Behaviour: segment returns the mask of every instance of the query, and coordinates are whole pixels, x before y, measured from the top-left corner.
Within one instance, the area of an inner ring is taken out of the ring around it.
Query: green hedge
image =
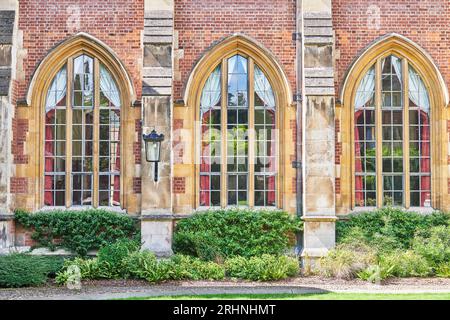
[[[85,210],[54,210],[44,211],[32,214],[18,209],[15,214],[16,220],[25,227],[33,230],[32,238],[37,242],[38,246],[47,247],[53,250],[58,246],[68,249],[82,256],[86,255],[89,250],[98,248],[112,243],[121,238],[129,238],[138,237],[139,233],[136,222],[130,217],[126,215],[99,209],[89,209]],[[55,244],[55,240],[58,240],[58,245]]]
[[[213,210],[195,214],[191,217],[179,221],[174,231],[174,250],[178,253],[198,257],[204,260],[222,260],[228,257],[239,256],[248,257],[266,254],[283,254],[289,247],[295,245],[295,233],[302,229],[302,223],[298,218],[281,211],[257,211],[233,209],[229,210]]]
[[[438,212],[427,215],[405,211],[401,209],[385,208],[376,211],[352,215],[346,220],[338,221],[336,226],[337,238],[338,243],[343,242],[347,239],[354,238],[356,233],[369,243],[379,244],[384,241],[383,245],[399,249],[406,249],[410,247],[416,234],[428,235],[432,227],[437,226],[446,226],[450,225],[450,214]]]
[[[8,255],[0,256],[0,287],[14,287],[37,286],[46,283],[49,277],[53,277],[63,268],[64,257],[40,256],[35,256],[24,254],[12,254]]]
[[[322,275],[346,278],[352,278],[356,276],[364,280],[375,282],[392,277],[426,277],[431,276],[450,277],[450,214],[438,212],[428,215],[405,211],[400,209],[386,208],[376,211],[350,216],[348,220],[341,221],[337,223],[338,246],[325,257],[321,259],[319,271]]]

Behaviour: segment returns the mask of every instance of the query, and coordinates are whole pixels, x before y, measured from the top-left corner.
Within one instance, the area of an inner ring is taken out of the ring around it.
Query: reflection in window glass
[[[356,95],[355,108],[355,127],[354,131],[355,139],[355,188],[356,206],[376,206],[376,146],[375,123],[375,103],[374,99],[375,87],[375,69],[371,68],[363,79]]]
[[[221,70],[219,65],[212,73],[209,77],[203,89],[201,100],[201,145],[200,168],[200,206],[220,206],[221,174],[221,91]]]
[[[412,207],[431,207],[431,170],[430,147],[430,106],[428,93],[422,80],[413,67],[409,66],[409,134],[410,172],[410,201]]]
[[[93,59],[86,55],[82,55],[74,59],[73,90],[72,132],[72,205],[92,205],[93,171],[93,126],[94,122],[93,87]]]
[[[247,59],[239,55],[236,55],[228,59],[228,95],[227,118],[227,179],[228,187],[227,204],[233,206],[248,206],[248,174],[249,170],[248,155],[248,78],[247,70],[248,66]]]
[[[45,117],[45,135],[44,169],[45,173],[44,182],[44,204],[48,206],[65,206],[65,194],[66,148],[66,91],[67,77],[66,66],[63,66],[53,80],[48,91],[46,100]]]
[[[255,105],[255,126],[256,142],[255,175],[254,179],[255,191],[254,189],[255,206],[276,206],[276,171],[275,167],[276,163],[276,146],[275,113],[275,100],[271,85],[266,77],[259,67],[255,65],[254,74],[254,81],[255,93],[254,97]]]
[[[410,64],[405,71],[401,59],[393,55],[381,60],[381,79],[375,79],[375,68],[371,68],[362,80],[355,98],[355,127],[354,131],[355,149],[355,206],[376,206],[377,191],[377,172],[381,179],[378,184],[382,188],[381,193],[382,203],[378,206],[406,206],[409,202],[409,207],[431,207],[430,113],[430,102],[428,92],[421,77]],[[375,106],[375,81],[380,81],[380,108]],[[408,76],[408,110],[405,110],[404,91],[404,79]],[[380,159],[381,168],[376,166],[377,155]],[[381,137],[381,141],[377,141],[376,136],[377,129]],[[374,123],[379,116],[380,124]],[[405,193],[409,184],[409,194]],[[405,141],[405,136],[409,137],[409,141]]]
[[[382,65],[382,146],[382,155],[383,159],[382,166],[383,188],[383,206],[404,206],[403,155],[403,119],[402,74],[402,67],[401,60],[394,56],[389,56],[383,60]]]
[[[120,206],[120,103],[120,97],[116,82],[103,64],[100,64],[100,106],[99,161],[99,206]]]

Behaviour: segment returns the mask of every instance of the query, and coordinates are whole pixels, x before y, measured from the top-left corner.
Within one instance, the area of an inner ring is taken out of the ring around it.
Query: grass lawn
[[[450,293],[426,293],[404,294],[365,293],[315,293],[313,294],[224,294],[202,295],[165,296],[128,298],[125,300],[221,300],[225,299],[240,300],[252,300],[256,299],[267,300],[450,300]]]

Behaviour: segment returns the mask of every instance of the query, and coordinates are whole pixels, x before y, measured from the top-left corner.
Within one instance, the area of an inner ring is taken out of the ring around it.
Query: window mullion
[[[228,72],[227,59],[223,59],[221,69],[222,70],[221,77],[221,93],[222,91],[221,100],[221,143],[221,204],[222,209],[227,206],[227,100],[227,78]]]
[[[381,88],[382,74],[382,68],[381,59],[378,59],[376,63],[375,72],[375,112],[376,116],[375,120],[376,140],[376,188],[377,206],[382,208],[383,202],[383,194],[382,155],[382,92]]]
[[[253,59],[249,58],[249,71],[248,75],[249,83],[249,88],[248,93],[249,97],[248,102],[249,108],[248,112],[249,112],[248,120],[249,118],[248,139],[249,164],[248,185],[248,191],[249,207],[252,208],[254,207],[254,179],[255,150],[255,135],[254,124],[255,120],[254,105],[254,63]]]
[[[65,203],[67,208],[72,205],[72,111],[73,103],[72,99],[73,77],[73,59],[69,59],[67,63],[67,76],[66,99],[66,156],[65,167],[66,175],[65,186],[66,190],[65,195]]]
[[[94,59],[94,91],[93,114],[94,118],[93,123],[93,187],[92,192],[93,206],[98,208],[99,202],[98,192],[99,188],[99,103],[100,99],[99,84],[99,63],[98,59]]]
[[[403,125],[403,146],[404,154],[403,152],[404,164],[404,204],[407,209],[411,208],[410,207],[410,163],[409,159],[410,155],[409,144],[410,137],[409,136],[409,84],[408,63],[406,59],[402,59],[403,81],[403,107],[404,105],[403,120],[404,124]]]

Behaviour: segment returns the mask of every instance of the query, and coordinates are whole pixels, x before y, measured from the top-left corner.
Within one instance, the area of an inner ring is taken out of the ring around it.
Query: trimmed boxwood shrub
[[[295,233],[303,228],[300,219],[282,211],[257,211],[232,209],[230,210],[213,210],[195,214],[191,217],[179,221],[174,232],[174,250],[178,253],[198,257],[204,260],[222,260],[228,257],[239,256],[248,257],[266,254],[272,254],[276,255],[284,253],[289,247],[295,244]]]
[[[23,226],[32,230],[32,239],[36,241],[38,246],[47,247],[53,250],[58,246],[68,249],[84,257],[90,249],[97,249],[108,244],[114,243],[117,239],[138,237],[139,233],[136,222],[130,217],[126,215],[99,209],[87,209],[85,210],[49,210],[31,214],[22,210],[17,210],[15,213],[16,220]],[[55,240],[59,240],[57,246]]]
[[[338,243],[353,237],[356,233],[369,243],[378,244],[382,241],[384,241],[383,247],[387,245],[393,249],[407,249],[411,247],[414,236],[418,233],[427,236],[433,226],[446,226],[450,225],[450,214],[439,212],[427,215],[405,211],[401,209],[393,208],[385,208],[376,211],[352,215],[346,220],[338,221],[336,225],[337,239]],[[387,241],[391,242],[388,245]]]
[[[64,257],[42,256],[34,256],[26,254],[12,254],[10,255],[6,255],[0,256],[0,287],[14,287],[37,286],[46,283],[49,277],[53,277],[62,269],[64,261]]]

